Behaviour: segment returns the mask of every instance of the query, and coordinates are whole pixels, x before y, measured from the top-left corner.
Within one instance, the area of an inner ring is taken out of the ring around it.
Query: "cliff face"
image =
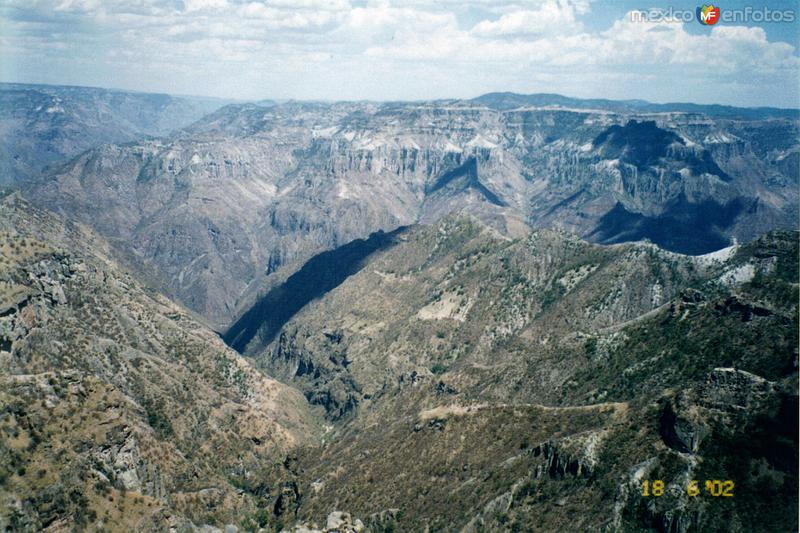
[[[126,146],[106,146],[83,154],[26,192],[33,201],[85,221],[130,253],[130,265],[146,265],[172,295],[221,329],[253,302],[257,294],[275,283],[273,272],[283,270],[284,277],[317,252],[381,231],[416,222],[433,222],[454,211],[467,211],[507,235],[521,235],[529,227],[557,227],[602,243],[649,239],[665,248],[687,253],[701,253],[726,246],[732,237],[745,241],[776,227],[796,225],[798,131],[796,119],[778,116],[721,118],[697,112],[644,112],[625,108],[612,110],[539,107],[500,109],[475,102],[445,102],[382,104],[356,103],[316,104],[290,103],[267,108],[254,105],[227,106],[173,137]]]
[[[58,165],[88,149],[107,143],[124,143],[155,135],[163,135],[188,125],[224,105],[224,101],[203,98],[181,97],[159,94],[136,93],[96,88],[0,83],[0,186],[21,185],[38,176],[47,165]]]
[[[28,530],[107,524],[122,530],[160,530],[206,524],[238,523],[249,516],[258,517],[273,506],[279,489],[268,484],[289,449],[317,440],[318,425],[305,400],[297,391],[264,376],[181,308],[140,285],[135,279],[115,265],[106,242],[86,229],[34,208],[14,194],[0,200],[0,363],[3,369],[0,403],[3,438],[0,442],[0,509],[0,522],[11,529]],[[259,492],[243,492],[240,487],[255,477],[267,485]]]

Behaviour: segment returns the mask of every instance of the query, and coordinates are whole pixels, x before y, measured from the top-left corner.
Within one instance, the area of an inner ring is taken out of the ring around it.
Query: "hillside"
[[[188,125],[228,102],[207,98],[170,96],[165,94],[139,93],[84,87],[0,83],[0,186],[19,186],[36,177],[46,166],[61,164],[84,151],[106,143],[125,143],[151,136],[163,135]]]
[[[281,303],[260,307],[264,328],[250,315],[245,353],[254,357],[268,373],[300,389],[311,403],[323,406],[335,429],[321,450],[309,449],[298,457],[299,519],[318,523],[333,509],[349,511],[375,530],[555,531],[568,519],[581,531],[790,531],[798,526],[793,508],[797,493],[797,360],[798,236],[796,232],[773,233],[748,244],[699,258],[671,253],[646,244],[598,246],[558,232],[539,231],[518,239],[508,239],[473,219],[450,217],[434,226],[409,228],[388,237],[391,243],[362,256],[358,271],[281,320],[277,330],[272,316],[283,311]],[[686,494],[690,480],[733,480],[734,498]],[[665,497],[641,497],[644,479],[665,481]],[[323,263],[311,260],[296,274],[310,281]],[[280,285],[264,297],[266,301],[285,290]]]
[[[142,531],[186,530],[200,525],[268,524],[282,488],[269,482],[285,475],[283,461],[288,450],[318,440],[319,422],[300,393],[263,375],[182,309],[147,289],[112,261],[108,243],[85,228],[36,209],[15,195],[0,199],[0,362],[3,368],[0,387],[0,525],[15,531],[69,530]],[[250,493],[240,488],[255,478],[264,486]]]

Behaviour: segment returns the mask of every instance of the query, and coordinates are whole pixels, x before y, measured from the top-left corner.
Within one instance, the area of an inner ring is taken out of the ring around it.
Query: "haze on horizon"
[[[445,0],[437,2],[388,0],[376,1],[336,0],[9,0],[0,7],[0,77],[1,81],[93,86],[175,94],[192,94],[236,99],[407,100],[474,97],[491,91],[545,92],[585,98],[642,99],[657,102],[689,102],[755,106],[800,107],[800,64],[797,15],[792,23],[702,26],[696,22],[633,22],[629,12],[651,8],[649,0],[606,3],[583,0]],[[727,2],[722,9],[744,7],[798,10],[795,2],[783,1],[768,3]],[[698,4],[681,0],[669,4],[675,9],[694,10]]]

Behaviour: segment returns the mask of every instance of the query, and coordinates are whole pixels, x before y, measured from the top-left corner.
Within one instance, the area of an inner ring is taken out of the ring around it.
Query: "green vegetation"
[[[584,350],[587,358],[592,359],[596,356],[597,352],[597,338],[591,337],[585,341],[584,346]]]
[[[437,363],[438,364],[434,364],[431,368],[431,372],[436,375],[440,375],[445,373],[446,371],[447,373],[447,366]]]
[[[173,429],[162,401],[151,399],[146,399],[143,403],[146,411],[147,421],[149,425],[153,428],[158,436],[163,439],[167,438],[173,434]]]

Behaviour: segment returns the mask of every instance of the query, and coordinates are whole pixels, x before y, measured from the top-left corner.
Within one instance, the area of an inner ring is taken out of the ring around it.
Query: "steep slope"
[[[133,255],[135,263],[152,269],[174,297],[207,319],[215,328],[222,329],[252,304],[260,293],[288,275],[315,254],[380,230],[388,231],[417,222],[432,223],[456,210],[470,213],[507,235],[520,236],[529,227],[557,227],[604,244],[647,238],[665,248],[685,253],[705,253],[726,245],[734,238],[746,242],[769,230],[797,226],[799,124],[792,113],[750,110],[737,114],[667,111],[653,113],[628,104],[568,108],[549,105],[487,106],[473,100],[414,103],[289,103],[268,107],[249,104],[224,107],[171,138],[125,146],[104,146],[77,158],[25,193],[36,203],[81,219]]]
[[[17,185],[37,175],[45,166],[61,163],[86,150],[105,143],[124,143],[154,135],[162,135],[186,126],[224,105],[224,101],[205,98],[171,96],[164,94],[135,93],[94,88],[0,83],[0,186]]]
[[[356,274],[299,310],[275,333],[272,316],[284,312],[285,302],[266,295],[273,305],[260,305],[250,318],[250,342],[238,349],[249,355],[261,355],[271,374],[322,386],[313,396],[337,396],[327,389],[330,375],[353,386],[348,392],[349,404],[354,406],[402,377],[425,370],[438,375],[453,367],[462,370],[461,377],[480,389],[507,372],[515,381],[509,388],[529,400],[534,393],[538,401],[556,401],[557,388],[564,384],[548,369],[539,371],[533,363],[506,354],[516,339],[537,346],[538,355],[556,365],[569,364],[564,352],[583,355],[584,345],[595,331],[632,320],[665,304],[685,287],[701,282],[701,275],[692,258],[665,253],[649,245],[596,246],[566,235],[543,230],[521,239],[509,240],[473,219],[449,217],[434,227],[414,227],[391,238],[394,245],[369,256]],[[321,277],[314,259],[298,271],[310,280]],[[283,285],[273,291],[285,295]]]
[[[402,228],[389,233],[378,232],[363,240],[359,239],[333,250],[319,254],[310,260],[284,282],[264,296],[229,328],[223,337],[226,343],[240,351],[245,350],[253,341],[256,334],[262,343],[270,342],[286,322],[308,304],[332,290],[361,269],[370,255],[396,244],[395,236],[402,231]]]
[[[310,449],[298,456],[299,519],[318,522],[334,509],[347,510],[376,530],[554,531],[568,521],[581,531],[790,531],[796,528],[797,460],[798,233],[774,233],[748,244],[699,258],[675,254],[644,244],[597,246],[560,233],[541,230],[521,239],[507,239],[473,219],[449,218],[432,227],[413,227],[394,236],[394,245],[371,254],[356,272],[321,297],[306,304],[274,335],[254,334],[245,350],[273,375],[300,388],[311,403],[322,405],[335,428],[322,450]],[[664,496],[642,496],[643,480],[665,482]],[[734,498],[720,496],[713,480],[734,482]],[[265,326],[273,331],[271,316],[282,304],[260,307]],[[700,495],[690,495],[691,480],[699,480]]]
[[[112,262],[109,245],[86,229],[34,208],[14,194],[0,200],[0,364],[4,370],[0,379],[0,526],[14,530],[74,530],[161,531],[210,524],[220,527],[227,523],[265,525],[280,498],[281,486],[270,481],[284,476],[283,458],[290,449],[317,440],[318,425],[304,398],[295,390],[264,376],[176,305],[146,289]],[[250,482],[259,489],[243,490]]]

